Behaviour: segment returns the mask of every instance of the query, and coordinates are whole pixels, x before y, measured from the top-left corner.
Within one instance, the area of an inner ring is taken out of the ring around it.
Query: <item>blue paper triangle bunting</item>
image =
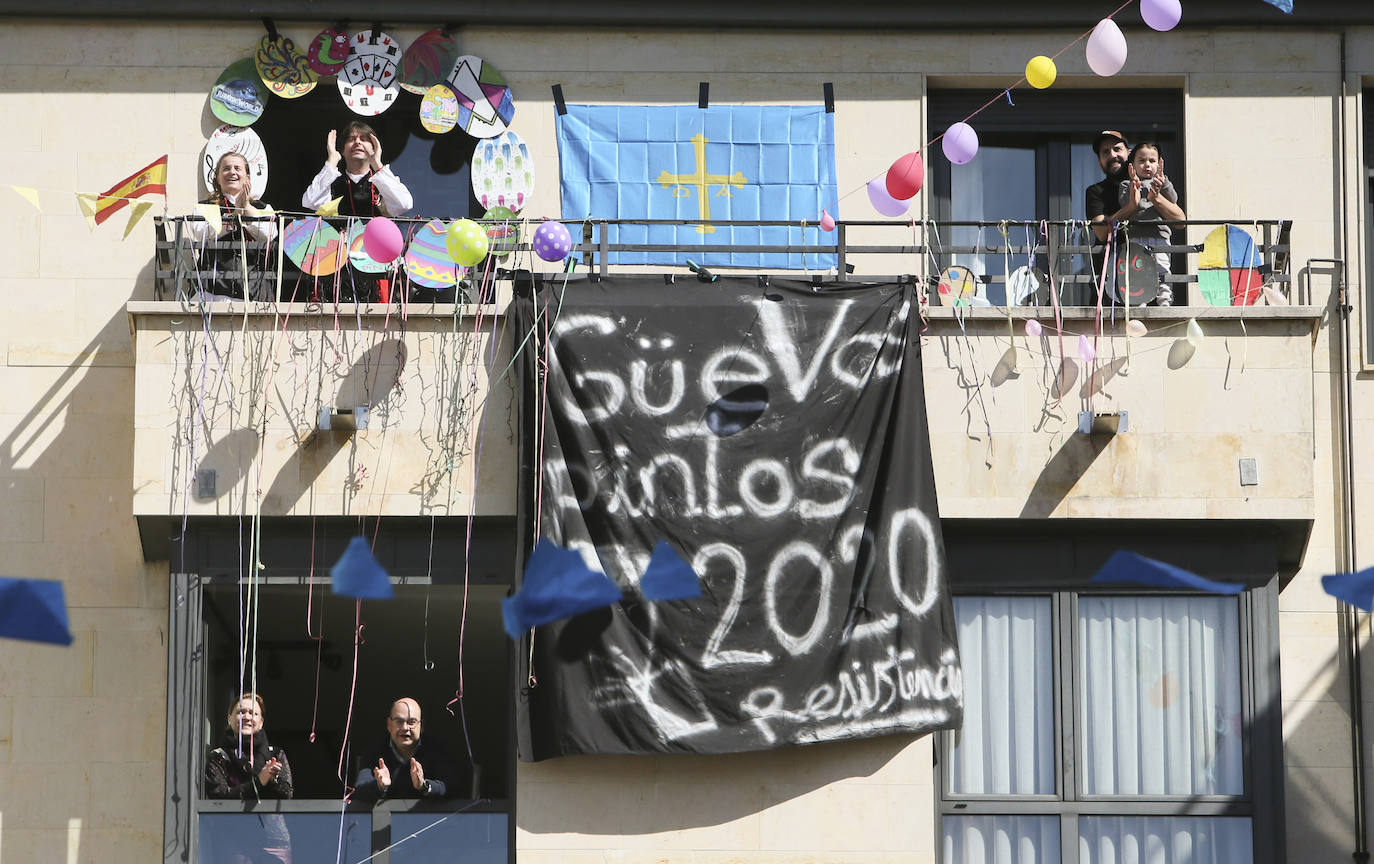
[[[355,536],[341,557],[331,570],[332,593],[362,599],[389,599],[393,597],[394,591],[389,575],[376,560],[365,536]]]
[[[1246,587],[1241,584],[1219,582],[1207,579],[1184,569],[1125,550],[1118,550],[1094,575],[1090,581],[1097,583],[1129,583],[1167,588],[1195,590],[1209,593],[1232,595],[1241,593]]]

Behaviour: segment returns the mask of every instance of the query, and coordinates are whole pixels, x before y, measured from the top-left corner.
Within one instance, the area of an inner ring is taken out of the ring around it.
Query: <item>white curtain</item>
[[[947,779],[949,791],[956,794],[1054,794],[1055,787],[1053,700],[1052,606],[1049,597],[956,597],[954,602],[965,685],[963,726],[954,736]]]
[[[1019,146],[981,146],[975,162],[967,166],[953,166],[951,170],[951,217],[953,221],[1035,220],[1036,216],[1036,153],[1034,145]],[[951,229],[951,235],[941,239],[949,245],[999,244],[1004,242],[997,228],[960,227]],[[1006,274],[1003,255],[963,254],[952,256],[951,263],[965,266],[977,274]],[[996,305],[1005,305],[1004,284],[986,285],[989,298]],[[1026,245],[1025,230],[1018,226],[1009,238],[1012,245]],[[1026,263],[1026,256],[1012,256],[1012,269]]]
[[[1055,816],[1000,816],[945,816],[942,821],[942,864],[1060,864],[1059,818]]]
[[[1240,864],[1253,860],[1251,824],[1248,818],[1218,817],[1089,817],[1080,817],[1079,864]]]
[[[1079,597],[1078,657],[1081,680],[1078,740],[1083,792],[1089,794],[1156,795],[1243,794],[1241,689],[1240,684],[1238,602],[1232,597]]]

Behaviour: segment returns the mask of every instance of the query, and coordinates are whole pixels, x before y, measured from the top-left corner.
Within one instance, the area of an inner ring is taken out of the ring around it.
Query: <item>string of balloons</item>
[[[884,175],[869,179],[865,184],[870,202],[878,213],[889,218],[906,214],[911,201],[921,189],[925,178],[925,166],[922,152],[938,142],[951,163],[961,165],[969,163],[976,157],[979,146],[979,136],[970,121],[1006,96],[1010,102],[1010,92],[1023,84],[1042,90],[1051,87],[1057,78],[1056,59],[1086,37],[1086,58],[1089,66],[1097,76],[1112,77],[1124,67],[1128,52],[1127,41],[1114,18],[1137,0],[1126,0],[1092,29],[1084,33],[1051,56],[1037,55],[1028,60],[1023,77],[1007,88],[1000,90],[985,103],[920,148],[896,158]],[[1178,25],[1182,16],[1181,0],[1138,0],[1143,20],[1152,29],[1161,32],[1171,30]],[[832,231],[836,223],[826,207],[818,219],[822,231]],[[842,196],[832,206],[852,194],[857,188]]]

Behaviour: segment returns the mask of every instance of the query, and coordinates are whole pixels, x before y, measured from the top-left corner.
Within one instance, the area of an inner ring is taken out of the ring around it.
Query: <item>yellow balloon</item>
[[[479,263],[487,256],[489,248],[489,240],[486,232],[475,222],[469,219],[459,219],[448,227],[445,243],[449,254],[459,266],[472,267]]]
[[[1057,75],[1057,69],[1052,59],[1043,55],[1038,55],[1030,60],[1026,67],[1025,76],[1029,84],[1036,89],[1046,89],[1054,83]]]

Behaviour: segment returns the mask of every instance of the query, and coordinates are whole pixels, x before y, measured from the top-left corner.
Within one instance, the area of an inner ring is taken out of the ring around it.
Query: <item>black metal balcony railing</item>
[[[836,223],[832,243],[815,245],[665,244],[611,242],[611,227],[624,226],[798,227],[796,222],[760,220],[585,220],[581,225],[581,242],[573,245],[574,260],[588,270],[609,276],[620,253],[762,253],[835,256],[836,270],[828,275],[805,274],[814,281],[884,281],[924,273],[931,282],[941,269],[972,255],[995,265],[976,277],[986,285],[1005,285],[1007,274],[998,269],[1005,259],[1040,261],[1052,273],[1061,305],[1089,305],[1096,302],[1096,278],[1091,261],[1105,250],[1083,223],[850,221]],[[319,286],[334,279],[305,275],[281,254],[276,243],[229,241],[194,242],[185,225],[203,218],[190,216],[157,219],[156,299],[193,298],[200,292],[266,301],[330,299]],[[1289,220],[1190,220],[1171,224],[1179,236],[1189,227],[1237,226],[1252,234],[1263,280],[1291,300]],[[1205,244],[1177,242],[1150,250],[1170,255],[1173,270],[1164,280],[1175,286],[1176,304],[1187,302],[1179,287],[1198,282],[1196,262]],[[390,295],[446,302],[471,300],[472,281],[455,265],[458,290],[415,290],[401,268],[392,277],[399,286]],[[880,256],[899,264],[886,273],[855,273],[855,256]],[[901,231],[910,242],[886,244],[872,242],[880,233]],[[529,242],[515,245],[511,262],[528,261]],[[430,220],[397,219],[404,232]],[[512,278],[517,271],[497,268],[490,275],[497,279]],[[854,231],[862,232],[862,242],[849,242]],[[731,269],[712,264],[713,271]]]

